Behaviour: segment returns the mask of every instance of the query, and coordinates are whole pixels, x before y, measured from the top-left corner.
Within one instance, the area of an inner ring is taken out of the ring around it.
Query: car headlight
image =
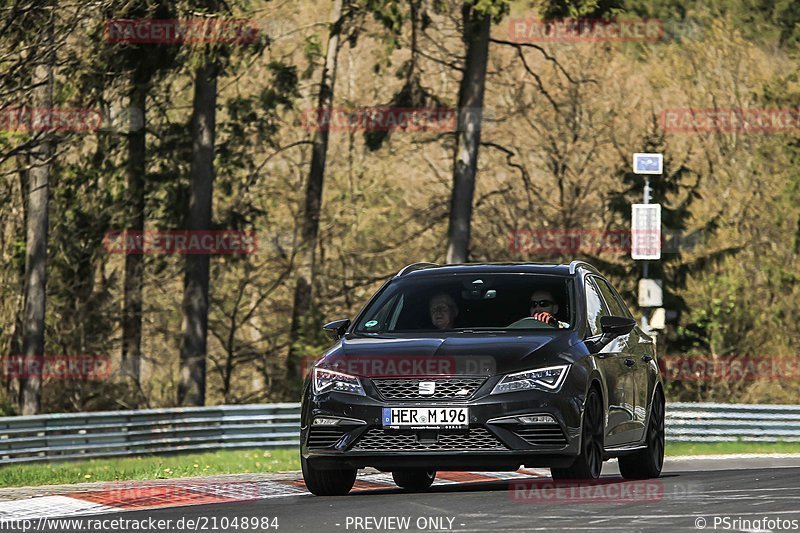
[[[318,394],[331,391],[361,395],[366,395],[360,381],[357,377],[323,368],[314,367],[313,385],[314,393]]]
[[[557,392],[561,387],[566,377],[570,365],[555,366],[525,371],[506,375],[501,380],[494,388],[491,394],[495,394],[525,390],[541,390],[551,392]]]

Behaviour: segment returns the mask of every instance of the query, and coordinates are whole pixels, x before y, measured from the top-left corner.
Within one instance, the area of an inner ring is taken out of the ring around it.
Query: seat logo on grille
[[[436,383],[432,381],[420,381],[418,387],[419,387],[418,392],[420,395],[427,396],[433,395],[435,393],[435,389]]]

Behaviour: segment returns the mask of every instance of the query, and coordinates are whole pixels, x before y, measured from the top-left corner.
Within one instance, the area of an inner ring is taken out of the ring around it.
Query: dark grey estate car
[[[357,469],[369,466],[391,472],[399,487],[421,491],[431,485],[437,470],[515,470],[521,466],[550,468],[555,479],[598,479],[604,460],[618,456],[621,473],[626,478],[659,477],[664,455],[664,395],[652,339],[641,330],[613,286],[590,264],[575,261],[568,265],[536,264],[471,264],[442,266],[424,263],[407,266],[379,289],[354,320],[339,320],[323,326],[337,341],[309,371],[302,397],[301,460],[307,488],[316,495],[346,494],[353,486]]]

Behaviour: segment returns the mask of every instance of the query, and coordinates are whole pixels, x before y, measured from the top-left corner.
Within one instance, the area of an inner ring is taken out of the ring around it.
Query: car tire
[[[640,450],[631,454],[619,457],[618,462],[621,475],[627,479],[647,479],[659,477],[663,466],[665,437],[665,402],[662,391],[658,389],[653,399],[650,417],[647,428],[646,441],[646,448]]]
[[[393,471],[392,474],[394,481],[400,488],[411,491],[421,491],[430,487],[435,479],[436,475],[436,471],[432,470],[408,469],[410,470],[401,470]]]
[[[557,480],[589,480],[599,478],[602,469],[604,440],[603,422],[604,418],[601,396],[593,387],[587,395],[584,409],[580,448],[580,452],[571,466],[563,468],[551,468],[552,477]]]
[[[312,494],[319,496],[338,496],[347,494],[352,488],[356,478],[357,469],[347,469],[325,470],[314,468],[306,459],[301,456],[301,465],[304,481],[307,488]]]

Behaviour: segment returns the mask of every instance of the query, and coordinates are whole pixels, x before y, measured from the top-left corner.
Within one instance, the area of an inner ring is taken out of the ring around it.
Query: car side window
[[[618,304],[623,310],[624,314],[619,316],[626,316],[629,318],[634,318],[627,305],[626,305],[624,300],[616,290],[610,283],[606,282]]]
[[[600,317],[610,315],[600,296],[600,293],[593,279],[591,278],[586,278],[585,285],[586,308],[587,314],[587,323],[592,336],[599,335],[601,332]]]
[[[605,280],[598,278],[594,278],[603,297],[612,315],[620,317],[628,317],[628,313],[624,305],[620,302],[610,286]]]

